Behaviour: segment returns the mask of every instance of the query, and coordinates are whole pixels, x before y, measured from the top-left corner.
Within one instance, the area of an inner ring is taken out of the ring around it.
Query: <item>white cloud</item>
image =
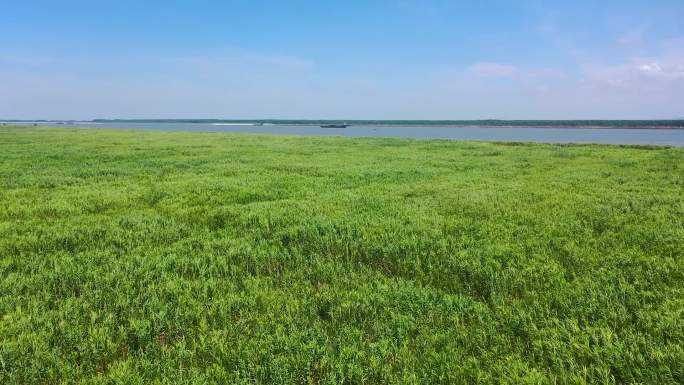
[[[581,66],[581,72],[584,80],[587,84],[597,86],[608,86],[634,90],[663,89],[681,86],[682,81],[684,81],[684,40],[674,39],[663,43],[660,54],[648,57],[633,57],[619,63],[586,63]]]
[[[582,72],[585,79],[591,82],[599,84],[620,87],[638,87],[645,86],[656,83],[661,85],[680,80],[684,80],[684,60],[679,60],[675,58],[636,58],[627,62],[609,65],[601,64],[586,64],[582,66]]]
[[[518,70],[516,66],[508,64],[498,63],[484,62],[474,64],[468,68],[468,72],[476,76],[481,77],[511,77],[517,74]]]
[[[655,62],[651,62],[651,63],[642,64],[637,67],[640,72],[647,74],[653,74],[655,75],[663,73],[662,69],[659,64]]]

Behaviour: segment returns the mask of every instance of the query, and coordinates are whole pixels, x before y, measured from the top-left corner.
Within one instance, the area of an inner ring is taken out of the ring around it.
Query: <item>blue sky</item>
[[[669,118],[684,116],[684,1],[523,1],[198,1],[31,1],[5,0],[0,3],[0,118],[88,119],[101,117],[136,118],[311,118],[384,119]]]

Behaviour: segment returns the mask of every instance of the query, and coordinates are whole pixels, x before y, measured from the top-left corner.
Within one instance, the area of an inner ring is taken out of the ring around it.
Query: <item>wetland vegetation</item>
[[[682,384],[684,375],[684,149],[665,147],[466,142],[450,141],[18,127],[0,128],[0,384],[201,384],[208,383],[351,384],[602,383]]]

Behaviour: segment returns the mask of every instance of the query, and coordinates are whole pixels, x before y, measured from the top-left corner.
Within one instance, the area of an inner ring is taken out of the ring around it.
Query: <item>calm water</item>
[[[86,122],[73,124],[80,127],[90,127],[99,129],[116,128],[151,130],[209,132],[232,132],[300,135],[350,136],[355,137],[390,137],[431,139],[436,138],[445,139],[491,141],[521,141],[559,143],[643,144],[666,145],[684,147],[684,129],[617,129],[571,128],[499,127],[495,128],[434,126],[383,126],[355,125],[345,128],[323,128],[312,125],[266,125],[262,126],[172,123],[109,123],[97,124]]]

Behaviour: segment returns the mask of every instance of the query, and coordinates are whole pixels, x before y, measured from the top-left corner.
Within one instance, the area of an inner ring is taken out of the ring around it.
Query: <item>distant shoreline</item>
[[[219,121],[209,120],[205,121],[189,120],[95,120],[88,121],[68,120],[21,120],[0,120],[0,124],[7,125],[17,124],[22,125],[28,124],[47,125],[76,125],[80,126],[110,124],[206,124],[221,126],[267,125],[310,126],[347,123],[351,126],[391,127],[422,127],[459,128],[533,128],[556,129],[562,128],[571,129],[671,129],[675,130],[684,129],[684,121],[673,124],[673,121],[661,122],[653,121],[641,123],[628,121],[598,123],[594,122],[590,123],[565,121],[553,122],[549,121],[539,122],[530,121],[515,123],[509,121],[498,123],[485,122],[479,121],[465,122],[417,121],[413,122],[409,121],[396,122],[390,121],[292,121],[257,120],[247,121]]]
[[[684,126],[605,126],[597,125],[589,126],[591,125],[583,126],[561,125],[468,125],[444,124],[446,125],[436,124],[364,124],[364,126],[395,127],[412,127],[419,126],[432,127],[437,126],[447,128],[535,128],[556,129],[560,128],[569,129],[684,129]]]
[[[231,124],[242,124],[308,125],[348,124],[360,126],[429,126],[494,128],[498,127],[511,128],[521,127],[530,128],[607,128],[670,129],[684,129],[684,119],[634,120],[599,120],[589,119],[567,120],[506,120],[490,119],[468,120],[404,120],[392,119],[384,120],[362,119],[234,119],[93,119],[92,122],[111,123],[183,123],[210,124],[214,123]]]
[[[348,124],[352,126],[426,126],[491,128],[564,128],[597,129],[603,128],[666,129],[684,129],[684,119],[660,120],[350,120],[340,120],[274,119],[137,119],[52,120],[30,120],[0,119],[0,124],[80,124],[123,124],[127,123],[146,124],[194,124],[239,125],[247,124],[292,125],[310,126],[334,124]]]

